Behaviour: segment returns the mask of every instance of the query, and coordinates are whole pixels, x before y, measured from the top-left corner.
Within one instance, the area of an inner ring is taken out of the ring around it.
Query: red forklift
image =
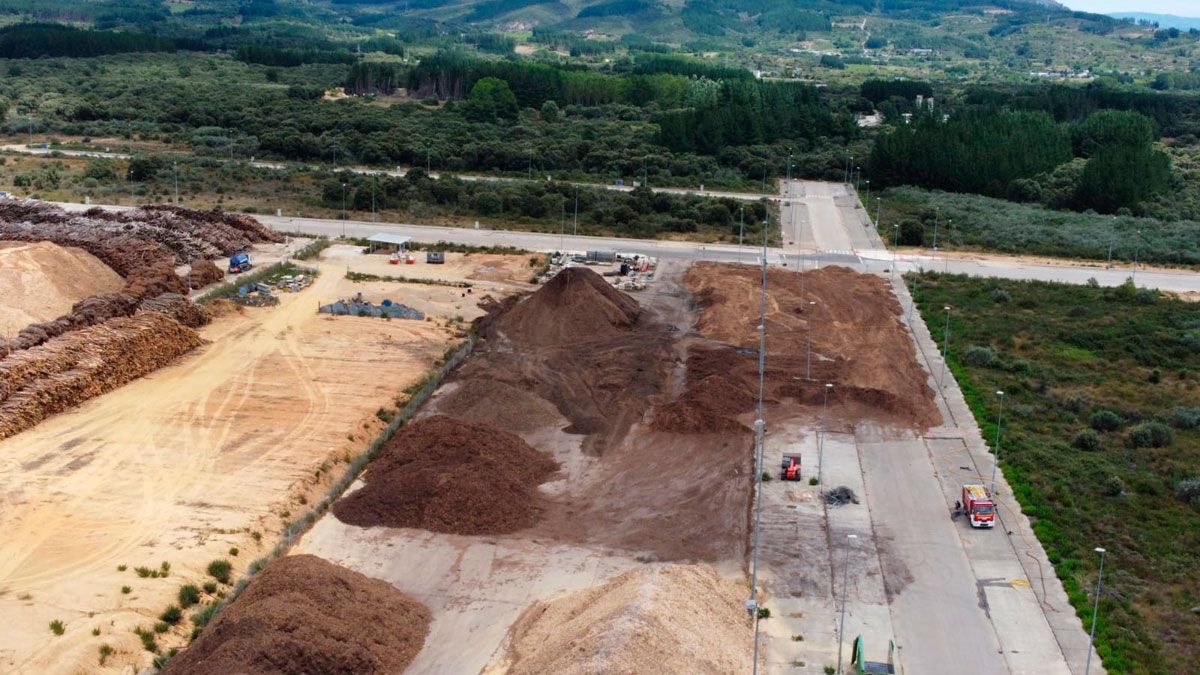
[[[784,453],[782,459],[780,479],[784,481],[801,481],[801,455],[798,453]]]

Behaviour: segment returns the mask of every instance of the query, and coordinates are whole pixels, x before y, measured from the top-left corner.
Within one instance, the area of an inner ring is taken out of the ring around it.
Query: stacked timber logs
[[[0,438],[11,436],[52,415],[63,411],[160,368],[204,343],[198,334],[166,315],[151,311],[131,317],[122,317],[56,337],[37,347],[14,352],[0,362]]]

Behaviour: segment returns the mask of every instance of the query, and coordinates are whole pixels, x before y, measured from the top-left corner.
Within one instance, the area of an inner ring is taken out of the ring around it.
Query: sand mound
[[[91,295],[118,291],[124,284],[124,279],[94,256],[79,248],[60,246],[44,241],[34,243],[0,242],[0,335],[14,335],[29,324],[48,321],[69,312],[73,304]]]
[[[565,345],[611,338],[626,332],[636,323],[642,311],[637,302],[627,295],[612,288],[601,276],[587,268],[569,268],[562,271],[531,295],[501,316],[495,326],[498,331],[512,340],[527,346]]]
[[[775,268],[768,271],[767,356],[767,398],[794,398],[808,405],[821,405],[826,382],[835,384],[828,397],[831,405],[852,405],[891,422],[923,429],[941,423],[927,375],[917,361],[913,344],[902,321],[900,307],[885,279],[836,266],[801,273]],[[702,313],[696,326],[704,336],[744,350],[757,350],[761,271],[745,266],[699,263],[689,268],[684,282],[695,294]],[[739,378],[757,393],[757,368],[754,355],[729,349],[702,354],[695,370],[708,374],[725,373]],[[689,358],[689,375],[694,370]]]
[[[333,508],[337,518],[348,524],[360,526],[410,527],[457,534],[492,534],[507,533],[533,526],[541,513],[535,488],[557,470],[557,464],[515,435],[490,425],[466,423],[441,414],[413,422],[385,445],[379,457],[371,465],[365,477],[366,485],[338,501]]]
[[[200,675],[303,673],[314,675],[355,675],[365,673],[396,674],[404,671],[420,651],[428,634],[431,617],[428,609],[387,583],[341,567],[310,555],[283,556],[266,567],[234,602],[224,609],[191,646],[170,661],[163,674]]]
[[[514,626],[506,659],[510,675],[553,673],[560,675],[582,675],[596,673],[673,673],[684,674],[749,672],[753,658],[753,625],[744,608],[746,585],[724,579],[707,565],[669,565],[643,567],[624,574],[603,585],[529,607]]]
[[[526,432],[561,423],[562,419],[553,405],[525,388],[490,379],[471,379],[460,381],[455,389],[437,400],[437,411],[470,422],[493,425],[500,428],[516,432]]]

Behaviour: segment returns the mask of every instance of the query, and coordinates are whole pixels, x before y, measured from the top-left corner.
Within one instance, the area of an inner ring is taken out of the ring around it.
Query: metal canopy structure
[[[378,244],[396,245],[398,249],[403,250],[405,246],[411,239],[411,237],[387,233],[377,233],[367,238],[371,245],[372,251]]]

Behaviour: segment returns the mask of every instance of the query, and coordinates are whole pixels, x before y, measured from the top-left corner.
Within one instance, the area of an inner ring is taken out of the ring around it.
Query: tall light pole
[[[856,534],[848,534],[844,559],[841,612],[839,631],[838,661],[837,670],[838,674],[842,672],[842,665],[844,637],[844,624],[846,603],[848,592],[848,558],[850,547],[857,538]]]
[[[377,223],[376,208],[376,194],[377,176],[372,176],[371,206],[372,214],[372,221]]]
[[[173,162],[174,182],[175,202],[178,206],[180,200],[179,199],[178,172],[178,165],[177,161]]]
[[[876,197],[877,205],[877,212],[876,216],[875,225],[877,231],[881,224],[881,214],[882,208],[881,197]]]
[[[950,306],[946,305],[944,308],[946,315],[943,346],[943,361],[942,370],[939,387],[944,387],[945,378],[947,366],[948,342],[949,338]]]
[[[913,288],[910,301],[910,306],[908,314],[908,323],[911,327],[912,319],[912,315],[915,308],[915,304],[917,300],[919,273],[914,273],[913,284]]]
[[[820,427],[818,431],[818,484],[822,484],[823,472],[823,451],[827,406],[829,393],[833,386],[833,383],[826,383],[824,390],[824,399]]]
[[[865,199],[862,201],[865,207],[869,205],[870,191],[870,179],[865,179],[866,192]]]
[[[744,205],[739,205],[739,223],[738,258],[739,265],[742,261],[742,252],[744,232]]]
[[[950,238],[950,233],[952,225],[953,219],[948,219],[947,226],[947,231],[945,237],[948,241]],[[948,275],[949,258],[948,253],[942,257],[944,257],[944,272]]]
[[[575,188],[574,203],[573,226],[573,236],[577,236],[578,222],[578,203],[579,189],[577,185]]]
[[[898,264],[898,239],[900,231],[900,225],[898,220],[897,222],[893,224],[894,234],[893,257],[893,263],[891,271],[893,278]]]
[[[1096,587],[1092,621],[1089,640],[1089,644],[1085,668],[1085,675],[1089,675],[1090,671],[1090,664],[1094,643],[1097,621],[1098,609],[1102,587],[1102,577],[1103,573],[1106,549],[1102,547],[1097,547],[1093,550],[1100,554],[1100,564]]]
[[[1141,232],[1139,228],[1136,232],[1135,247],[1132,273],[1131,278],[1136,286],[1136,275],[1138,263],[1138,257]]]
[[[754,527],[752,558],[752,575],[749,598],[745,606],[754,620],[753,674],[757,675],[759,656],[759,620],[757,597],[757,580],[758,548],[763,497],[762,492],[762,484],[765,425],[763,417],[763,404],[765,388],[765,320],[767,277],[767,228],[764,227],[761,278],[760,310],[758,363],[759,367],[759,391],[757,407],[757,418],[755,422],[756,446],[756,513]]]
[[[346,207],[346,191],[347,185],[344,181],[341,185],[342,189],[342,238],[345,238],[346,234],[346,222],[347,218]]]
[[[940,218],[940,208],[935,213],[935,225],[933,233],[932,250],[937,251],[938,249],[937,242],[938,226]]]
[[[994,460],[991,481],[991,489],[994,502],[996,493],[996,475],[1000,454],[1001,429],[1004,398],[1005,393],[1002,389],[995,392],[999,399],[999,408],[997,420]]]
[[[806,342],[807,346],[806,353],[806,380],[811,380],[811,325],[812,317],[811,311],[806,320]],[[809,301],[808,303],[810,310],[816,303],[816,301]]]

